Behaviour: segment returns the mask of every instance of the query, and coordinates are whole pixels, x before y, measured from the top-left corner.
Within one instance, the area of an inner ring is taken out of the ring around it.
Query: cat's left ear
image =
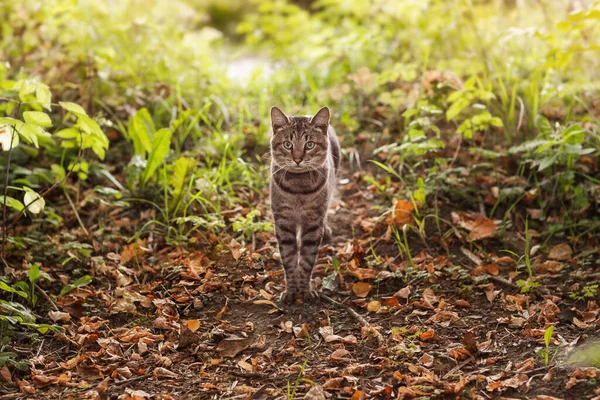
[[[325,134],[327,133],[330,117],[330,111],[328,107],[323,107],[311,118],[310,123],[314,126],[320,128]]]

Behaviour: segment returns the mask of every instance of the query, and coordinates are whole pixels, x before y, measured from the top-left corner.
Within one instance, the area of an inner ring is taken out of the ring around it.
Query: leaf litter
[[[94,261],[94,285],[76,289],[56,302],[59,310],[49,311],[47,317],[65,330],[47,337],[32,356],[28,376],[2,367],[2,383],[8,390],[25,396],[103,398],[117,394],[123,399],[178,398],[276,398],[285,396],[288,384],[298,383],[297,393],[304,398],[455,398],[523,397],[552,398],[550,393],[594,396],[595,369],[574,368],[565,361],[598,330],[600,311],[596,297],[576,302],[572,295],[584,296],[582,283],[560,286],[560,276],[573,270],[584,246],[562,242],[532,256],[530,263],[537,272],[529,284],[549,285],[553,291],[519,290],[517,281],[529,281],[516,256],[502,252],[503,224],[476,213],[445,208],[450,236],[443,238],[428,230],[426,244],[409,229],[410,256],[399,254],[391,232],[415,223],[418,210],[412,201],[395,201],[390,219],[382,219],[357,196],[368,190],[362,183],[340,187],[343,202],[329,218],[337,237],[320,251],[315,282],[323,282],[324,297],[315,303],[282,307],[276,299],[284,284],[272,234],[265,234],[253,245],[231,239],[216,253],[211,242],[189,249],[158,244],[148,240],[120,244]],[[556,327],[549,349],[554,363],[546,366],[540,353],[545,349],[544,333],[550,324]],[[335,282],[334,290],[325,289],[325,279]],[[579,283],[593,270],[579,271]]]

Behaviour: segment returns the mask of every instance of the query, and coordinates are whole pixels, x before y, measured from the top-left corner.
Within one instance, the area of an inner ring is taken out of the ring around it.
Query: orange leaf
[[[216,320],[221,320],[223,316],[227,311],[228,302],[228,298],[226,298],[226,300],[225,304],[221,310],[215,317]]]
[[[430,331],[423,332],[420,336],[420,340],[425,341],[432,339],[434,337],[435,331],[433,330],[428,330]]]
[[[352,290],[357,297],[366,297],[372,288],[374,286],[370,284],[365,282],[357,282],[353,284],[352,289]]]
[[[352,400],[364,400],[367,398],[365,392],[364,392],[360,390],[356,390],[351,399]]]
[[[370,301],[367,306],[367,310],[370,312],[374,312],[378,311],[381,307],[382,306],[380,302],[378,301]]]
[[[496,276],[499,274],[499,269],[496,265],[492,264],[488,264],[485,266],[485,270],[491,275]]]
[[[497,227],[493,221],[484,217],[478,217],[470,223],[467,229],[471,231],[468,238],[471,241],[475,241],[481,239],[489,237],[496,231]]]
[[[408,224],[413,224],[412,212],[414,211],[414,204],[411,202],[398,199],[394,205],[393,216],[393,222],[401,226]]]
[[[195,332],[199,329],[200,325],[200,321],[196,319],[197,320],[188,320],[184,321],[184,323],[189,330],[193,332]]]

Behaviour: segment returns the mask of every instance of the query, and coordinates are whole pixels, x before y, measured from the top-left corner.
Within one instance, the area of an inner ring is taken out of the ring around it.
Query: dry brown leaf
[[[69,321],[71,318],[70,314],[65,312],[55,311],[50,311],[49,310],[48,315],[54,322],[63,321]]]
[[[430,305],[434,305],[439,302],[439,298],[436,296],[434,291],[430,288],[425,288],[422,295],[424,301]]]
[[[410,285],[397,291],[393,296],[396,297],[404,299],[408,299],[411,293]]]
[[[326,398],[322,387],[318,385],[313,385],[303,398],[305,400],[326,400]]]
[[[152,396],[151,395],[142,390],[134,390],[127,387],[125,391],[126,391],[125,396],[126,394],[125,400],[144,400],[148,399]]]
[[[496,224],[491,220],[484,217],[477,217],[469,226],[470,233],[468,237],[468,241],[474,241],[487,238],[493,235],[497,228]]]
[[[522,386],[528,382],[529,378],[526,374],[518,374],[508,379],[503,381],[502,383],[504,387],[508,387],[516,389]]]
[[[217,315],[216,313],[215,319],[217,320],[221,320],[223,316],[227,311],[228,302],[228,298],[226,298],[226,301],[223,307],[219,313]]]
[[[11,373],[6,365],[1,368],[0,369],[0,376],[7,382],[11,384],[13,383],[12,376],[11,378]]]
[[[344,379],[343,377],[338,377],[334,378],[330,378],[323,384],[322,388],[327,390],[340,388],[342,383]]]
[[[153,375],[155,379],[164,378],[170,378],[174,379],[178,377],[179,376],[175,373],[163,367],[156,367],[153,371]]]
[[[330,359],[336,361],[350,361],[349,357],[351,353],[348,351],[344,349],[336,349],[329,357]]]
[[[254,304],[265,305],[269,305],[277,309],[279,308],[277,305],[277,304],[270,300],[264,300],[261,299],[253,301]]]
[[[260,289],[259,292],[264,298],[268,300],[272,300],[275,296],[275,295],[270,293],[263,289]]]
[[[474,241],[487,238],[493,235],[497,229],[495,222],[487,218],[479,216],[475,217],[461,212],[452,212],[452,219],[454,223],[469,231],[468,241]]]
[[[424,353],[419,359],[419,363],[420,363],[426,367],[430,367],[432,366],[434,361],[434,357],[426,353]]]
[[[234,357],[241,352],[249,347],[252,341],[252,338],[229,338],[221,341],[217,346],[217,352],[219,352],[219,355],[223,357]]]
[[[187,324],[181,324],[180,327],[179,332],[178,345],[178,349],[183,348],[192,344],[200,343],[200,337],[193,332],[193,331],[188,328]]]
[[[573,251],[568,243],[562,243],[553,247],[550,251],[548,255],[549,258],[555,260],[567,260],[572,258]]]
[[[242,360],[239,360],[237,364],[243,369],[248,372],[253,372],[253,368],[252,364]]]
[[[498,266],[497,266],[494,264],[486,264],[484,268],[490,275],[497,276],[499,273],[500,272]]]
[[[352,285],[352,290],[357,297],[366,297],[369,293],[373,286],[373,285],[370,284],[365,282],[357,282]]]

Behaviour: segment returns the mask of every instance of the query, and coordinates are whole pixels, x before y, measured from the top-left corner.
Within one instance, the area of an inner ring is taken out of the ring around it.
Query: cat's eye
[[[306,149],[312,149],[314,146],[315,145],[314,142],[310,141],[305,144]]]
[[[292,149],[293,146],[291,142],[287,141],[286,140],[283,144],[283,147],[288,150]]]

